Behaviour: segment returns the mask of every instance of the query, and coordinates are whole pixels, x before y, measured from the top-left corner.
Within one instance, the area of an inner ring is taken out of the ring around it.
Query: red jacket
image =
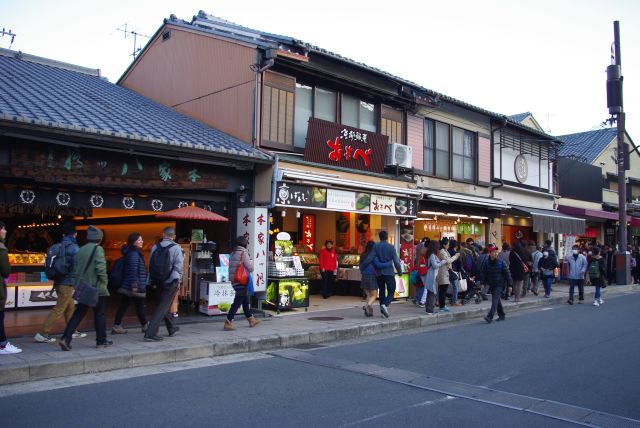
[[[327,271],[337,271],[337,259],[335,249],[328,250],[324,246],[320,251],[320,269]]]

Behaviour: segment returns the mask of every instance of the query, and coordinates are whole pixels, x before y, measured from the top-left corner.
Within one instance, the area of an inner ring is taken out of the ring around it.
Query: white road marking
[[[451,400],[455,400],[457,398],[450,396],[446,395],[446,396],[435,400],[431,400],[418,403],[388,412],[378,414],[365,418],[345,424],[339,426],[346,427],[360,425],[375,420],[396,414],[405,412],[410,409],[421,407],[429,406]]]

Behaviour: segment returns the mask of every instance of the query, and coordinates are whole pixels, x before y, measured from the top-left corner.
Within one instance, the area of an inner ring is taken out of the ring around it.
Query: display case
[[[46,253],[9,253],[9,261],[11,266],[12,272],[6,280],[7,288],[7,300],[5,304],[5,309],[17,309],[35,307],[49,307],[54,306],[57,300],[57,294],[53,288],[53,282],[48,279],[44,272],[44,265],[46,257]]]
[[[360,255],[356,254],[342,254],[338,256],[338,268],[337,279],[345,281],[354,281],[361,282],[361,274],[359,268]]]
[[[300,256],[277,256],[269,263],[268,280],[266,292],[266,299],[263,303],[264,306],[275,309],[278,313],[283,310],[289,310],[297,308],[303,308],[307,309],[309,305],[309,279],[305,277],[305,273]],[[306,260],[311,261],[312,257],[307,257]]]
[[[319,261],[319,256],[313,253],[303,253],[299,255],[304,271],[304,276],[310,280],[321,280],[322,278],[320,270]]]

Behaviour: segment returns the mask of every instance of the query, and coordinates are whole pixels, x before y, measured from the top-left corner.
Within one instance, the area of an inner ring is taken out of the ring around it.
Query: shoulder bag
[[[240,257],[239,264],[234,275],[233,279],[232,284],[247,285],[248,283],[248,273],[244,265],[243,260],[244,256],[244,252],[240,252]]]
[[[72,297],[76,301],[81,304],[92,307],[96,307],[99,298],[98,293],[97,285],[92,285],[85,281],[84,276],[92,262],[98,245],[96,245],[93,250],[89,259],[85,267],[83,274],[75,288]]]
[[[529,273],[529,268],[524,261],[523,261],[518,253],[514,251],[515,255],[517,256],[519,260],[522,264],[523,269],[523,273]]]

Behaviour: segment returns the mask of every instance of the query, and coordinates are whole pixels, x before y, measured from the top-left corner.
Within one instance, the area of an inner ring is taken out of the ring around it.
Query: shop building
[[[7,50],[0,50],[0,199],[0,217],[7,225],[13,273],[9,280],[9,293],[14,293],[13,307],[51,306],[55,301],[55,294],[50,293],[51,285],[43,274],[44,254],[49,245],[60,239],[61,223],[73,219],[78,225],[80,245],[84,243],[84,232],[89,224],[98,226],[106,233],[103,243],[109,263],[119,257],[121,247],[131,232],[140,232],[145,242],[145,256],[161,235],[163,227],[173,225],[187,257],[181,294],[190,304],[198,301],[198,274],[210,273],[214,267],[211,260],[204,266],[202,258],[207,252],[194,243],[206,240],[218,242],[219,252],[228,252],[230,242],[236,231],[237,211],[242,204],[251,202],[254,177],[260,168],[270,168],[273,162],[271,157],[236,138],[212,128],[125,88],[110,83],[100,76],[99,71]],[[176,220],[160,220],[156,215],[173,209],[194,205],[216,214],[227,222],[195,222]]]

